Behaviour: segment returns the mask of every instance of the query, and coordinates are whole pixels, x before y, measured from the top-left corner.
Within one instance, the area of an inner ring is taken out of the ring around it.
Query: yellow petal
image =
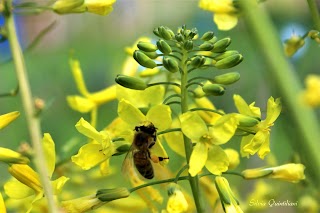
[[[87,137],[97,141],[97,142],[101,143],[102,141],[102,135],[88,122],[82,118],[77,122],[77,124],[75,126],[78,131]]]
[[[121,73],[128,76],[133,76],[135,75],[137,71],[139,66],[141,66],[131,57],[133,54],[133,50],[131,54],[129,58],[128,56],[127,58],[123,64],[122,68],[122,72]],[[130,52],[132,51],[130,50],[129,50]]]
[[[0,195],[0,212],[5,213],[6,213],[6,209],[3,198],[1,192]]]
[[[268,131],[268,135],[267,133],[266,138],[264,142],[261,146],[258,152],[258,156],[262,159],[264,159],[265,156],[269,153],[270,153],[270,134]]]
[[[112,85],[112,86],[106,88],[100,91],[92,93],[88,96],[90,100],[91,100],[97,104],[103,104],[116,99],[116,85]]]
[[[24,184],[15,179],[14,179],[7,181],[4,185],[4,190],[7,195],[11,198],[17,199],[21,199],[25,198],[34,194],[34,191],[30,188]]]
[[[84,170],[88,170],[93,167],[105,160],[108,159],[102,151],[102,147],[100,144],[92,143],[88,143],[80,148],[78,154],[71,157],[72,162],[79,166]]]
[[[217,145],[226,143],[227,142],[232,138],[236,130],[238,125],[238,121],[234,115],[229,114],[223,116],[217,120],[213,127],[209,128],[210,134],[213,139],[213,144]]]
[[[296,164],[293,163],[289,164],[285,164],[281,166],[271,168],[273,171],[269,177],[271,178],[283,180],[295,183],[300,181],[301,180],[305,179],[304,171],[305,167],[303,164]]]
[[[3,129],[5,127],[17,118],[20,114],[20,112],[16,111],[8,113],[1,115],[0,116],[0,129]]]
[[[47,164],[48,173],[50,177],[51,178],[55,168],[55,144],[49,133],[45,133],[42,141],[45,155]]]
[[[239,165],[240,161],[239,154],[236,150],[232,149],[228,148],[230,149],[225,149],[224,151],[227,155],[229,160],[229,164],[228,168],[229,170],[232,169],[236,168]]]
[[[54,195],[56,195],[60,193],[62,189],[65,184],[65,183],[70,179],[64,176],[62,176],[57,179],[53,181],[51,181],[52,186],[54,190]]]
[[[252,139],[254,135],[250,135],[242,137],[240,148],[240,152],[242,157],[249,157],[249,153],[244,151],[243,147],[244,147],[248,144],[249,144]]]
[[[243,151],[243,152],[248,153],[251,155],[253,155],[259,150],[261,146],[266,140],[268,136],[269,132],[265,131],[258,131],[253,137],[249,143],[242,147]]]
[[[7,148],[0,147],[0,161],[7,163],[20,164],[25,164],[29,163],[29,159],[26,157],[25,157],[19,153]]]
[[[208,157],[205,166],[212,174],[217,175],[221,175],[221,173],[227,171],[228,169],[229,163],[229,159],[227,155],[224,151],[220,146],[213,145],[212,147],[211,145],[208,151]]]
[[[208,131],[207,127],[205,123],[197,113],[193,112],[189,112],[182,114],[180,117],[181,126],[182,130],[183,133],[194,142],[196,142],[200,140],[203,136],[208,135]]]
[[[127,101],[123,99],[119,102],[118,107],[118,113],[119,117],[127,123],[132,127],[134,127],[138,125],[142,122],[146,120],[146,118],[140,110],[135,107],[130,103]]]
[[[96,103],[95,103],[91,100],[87,98],[84,98],[80,96],[67,96],[67,101],[69,105],[73,110],[78,111],[82,113],[86,113],[91,111],[96,107]]]
[[[276,119],[277,119],[281,112],[281,107],[282,109],[281,103],[279,98],[275,100],[273,99],[275,98],[271,97],[268,99],[267,106],[267,116],[264,122],[266,122],[268,124],[273,124]]]
[[[193,148],[193,150],[190,158],[189,167],[189,172],[191,176],[194,176],[198,174],[202,169],[204,167],[207,160],[208,154],[208,148],[206,144],[204,143],[197,143]]]
[[[233,6],[232,0],[200,0],[199,3],[199,7],[202,9],[217,13],[228,13],[236,11],[236,10]]]
[[[94,13],[100,15],[106,15],[110,13],[113,9],[112,5],[114,4],[116,0],[85,0],[85,4],[87,8],[88,12]]]
[[[169,128],[172,122],[171,115],[171,108],[167,105],[156,105],[149,110],[146,116],[147,120],[152,122],[158,130],[159,131],[161,131]]]
[[[259,107],[255,107],[254,104],[255,104],[254,102],[249,106],[245,101],[240,95],[234,95],[233,97],[235,104],[236,107],[239,113],[250,116],[254,117],[258,117],[261,118],[261,114],[260,109]]]
[[[172,150],[178,154],[183,157],[185,156],[185,151],[183,141],[183,134],[180,132],[171,132],[164,134],[165,139],[168,145]]]
[[[216,23],[219,30],[223,30],[225,31],[229,30],[233,28],[237,25],[238,21],[238,19],[237,15],[233,14],[219,13],[215,13],[213,19],[215,23]]]
[[[188,209],[188,203],[184,195],[181,190],[177,189],[170,195],[167,204],[167,208],[168,213],[182,213],[187,211]]]
[[[82,71],[80,66],[80,62],[77,60],[70,58],[69,63],[73,76],[79,92],[85,97],[89,95],[89,93],[87,89],[83,78]]]

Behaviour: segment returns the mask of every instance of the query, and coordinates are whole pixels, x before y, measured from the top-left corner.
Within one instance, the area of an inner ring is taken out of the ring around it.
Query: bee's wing
[[[122,172],[122,174],[124,174],[126,178],[129,178],[131,174],[134,170],[133,155],[133,154],[136,150],[135,146],[132,144],[123,161],[121,170]]]

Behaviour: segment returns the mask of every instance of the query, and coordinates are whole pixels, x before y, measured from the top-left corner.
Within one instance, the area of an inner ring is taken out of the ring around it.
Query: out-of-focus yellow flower
[[[302,92],[302,98],[303,100],[306,104],[307,105],[311,107],[320,107],[320,75],[308,75],[305,80],[306,89]]]
[[[232,149],[224,149],[224,150],[228,157],[229,161],[229,165],[228,170],[236,168],[239,165],[240,161],[239,154],[236,150]]]
[[[290,38],[286,40],[285,40],[284,44],[284,48],[285,54],[286,56],[290,57],[296,53],[305,43],[304,38],[295,34],[292,34]]]
[[[236,26],[238,22],[238,16],[237,14],[238,10],[234,7],[233,2],[233,0],[200,0],[199,3],[199,7],[204,10],[207,10],[214,13],[213,19],[215,23],[216,23],[219,30],[229,30]]]
[[[168,213],[182,213],[187,211],[188,209],[188,203],[185,197],[180,188],[180,186],[175,183],[170,183],[168,186],[168,192],[169,198],[167,204],[167,208],[166,208]]]
[[[2,129],[8,125],[17,118],[20,114],[18,111],[14,111],[14,112],[7,113],[2,115],[0,115],[0,129]]]
[[[200,181],[200,185],[206,197],[208,202],[209,202],[210,206],[212,209],[216,208],[217,200],[219,199],[219,195],[215,186],[212,180],[207,176],[203,176],[205,177],[201,177]]]
[[[84,212],[98,208],[105,204],[106,203],[100,200],[96,197],[96,194],[92,194],[94,195],[91,195],[75,199],[61,202],[61,206],[66,212],[71,213],[77,213]]]
[[[0,195],[0,212],[5,213],[6,213],[6,209],[3,198],[1,192]]]
[[[0,147],[0,161],[10,164],[26,164],[30,162],[28,158],[24,156],[19,153],[7,148]]]
[[[113,10],[113,4],[117,1],[115,0],[85,0],[84,4],[86,7],[88,12],[93,13],[100,15],[106,15],[112,12]]]
[[[215,183],[223,206],[226,213],[243,213],[242,209],[240,208],[239,203],[231,189],[228,182],[226,178],[219,176],[218,175],[215,179]]]
[[[320,205],[319,205],[317,200],[313,197],[309,195],[305,195],[301,197],[298,202],[299,203],[298,208],[301,212],[306,213],[318,213],[320,209]]]
[[[271,128],[274,124],[275,120],[277,119],[281,112],[281,103],[279,98],[275,100],[273,97],[269,97],[267,105],[267,114],[265,120],[263,120],[256,125],[252,127],[242,127],[243,130],[251,133],[255,135],[243,136],[241,143],[241,155],[249,157],[249,154],[253,155],[258,152],[259,157],[262,159],[270,152],[270,136]],[[254,106],[254,102],[249,105],[244,101],[240,95],[234,95],[233,97],[236,106],[239,112],[244,115],[255,117],[261,119],[261,115],[260,108]]]
[[[20,199],[28,197],[34,195],[34,199],[29,204],[29,208],[27,212],[29,212],[32,210],[33,204],[43,198],[44,192],[38,175],[30,166],[23,164],[12,164],[9,168],[9,172],[15,179],[7,181],[4,185],[4,189],[6,194],[11,198],[16,199]],[[48,171],[49,176],[50,180],[55,168],[55,145],[49,133],[45,133],[42,141],[44,149]],[[57,179],[51,182],[55,195],[59,193],[66,182],[70,178],[64,177],[66,176],[62,176]]]
[[[277,193],[275,188],[274,185],[267,184],[265,181],[261,180],[260,180],[256,182],[254,186],[254,191],[250,193],[247,199],[247,201],[246,203],[250,206],[250,210],[260,210],[265,209],[270,207],[267,205],[254,205],[257,201],[264,202],[266,202],[275,197]]]
[[[263,177],[282,180],[295,183],[299,182],[301,180],[305,179],[304,171],[305,167],[303,164],[297,164],[292,163],[288,164],[285,164],[277,167],[265,168],[248,169],[243,171],[242,173],[245,179],[253,179]]]
[[[181,127],[182,131],[192,142],[196,144],[193,149],[190,159],[189,168],[189,172],[191,176],[197,175],[202,169],[205,166],[212,174],[219,175],[228,169],[229,160],[226,154],[223,150],[219,145],[223,144],[229,141],[236,131],[238,122],[236,118],[232,115],[224,115],[213,124],[213,126],[208,128],[206,124],[197,113],[193,112],[188,112],[180,115]]]

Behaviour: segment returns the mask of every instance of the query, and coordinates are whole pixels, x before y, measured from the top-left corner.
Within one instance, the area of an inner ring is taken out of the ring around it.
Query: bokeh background
[[[263,60],[256,52],[259,47],[253,45],[245,25],[241,18],[237,27],[227,32],[219,31],[213,21],[212,13],[198,9],[198,1],[192,0],[178,0],[174,1],[166,0],[118,0],[114,6],[114,11],[106,17],[90,14],[59,15],[48,12],[33,16],[17,16],[16,19],[22,46],[26,49],[25,58],[33,95],[46,101],[47,107],[41,116],[42,130],[50,133],[56,144],[56,149],[58,156],[65,144],[72,140],[79,140],[78,147],[87,141],[77,132],[74,126],[81,116],[89,119],[89,115],[81,114],[70,109],[66,101],[66,95],[78,94],[68,63],[69,55],[72,50],[80,61],[86,83],[90,91],[97,91],[113,84],[115,76],[121,72],[126,56],[125,47],[130,46],[141,36],[150,36],[155,38],[151,31],[157,26],[164,25],[174,30],[184,24],[189,28],[196,27],[201,35],[208,30],[213,30],[218,38],[231,37],[232,41],[230,48],[238,50],[244,57],[244,61],[238,66],[229,70],[238,71],[241,75],[241,80],[229,88],[224,96],[212,98],[215,106],[229,112],[236,111],[232,97],[234,93],[239,94],[249,103],[255,101],[257,106],[261,107],[264,117],[266,106],[266,100],[271,96],[276,97],[280,96],[272,78],[268,75],[268,69]],[[311,15],[306,1],[296,0],[268,0],[260,6],[268,10],[279,33],[279,40],[284,41],[293,33],[302,35],[312,27]],[[19,93],[16,97],[0,97],[0,114],[16,110],[22,112],[20,118],[6,128],[0,131],[0,140],[1,146],[15,149],[23,142],[29,142],[29,137]],[[294,156],[294,150],[290,144],[299,139],[295,134],[295,130],[286,114],[286,106],[272,129],[271,149],[279,164],[290,162]],[[314,42],[307,40],[306,44],[290,61],[302,83],[307,74],[312,73],[320,74],[319,46]],[[5,93],[17,87],[17,81],[9,50],[6,44],[0,44],[0,93]],[[288,200],[295,202],[298,198],[302,190],[300,185],[286,183],[278,186],[278,181],[268,181],[274,184],[280,200]],[[117,104],[115,100],[100,108],[97,129],[101,129],[116,117]],[[236,187],[243,202],[253,189],[254,181],[245,181],[230,177],[231,185]],[[250,168],[265,165],[263,161],[254,156],[249,159],[243,159],[239,169]],[[54,22],[54,26],[35,47],[29,50],[28,47],[41,31]],[[291,207],[266,208],[260,212],[298,212],[297,208]],[[111,179],[115,187],[117,182],[115,175],[97,182],[93,182],[91,187],[108,186]],[[0,185],[9,178],[6,165],[0,163]],[[232,146],[238,150],[240,138],[232,140]],[[74,196],[86,195],[85,189],[78,189]],[[122,163],[114,162],[114,167],[119,167]]]

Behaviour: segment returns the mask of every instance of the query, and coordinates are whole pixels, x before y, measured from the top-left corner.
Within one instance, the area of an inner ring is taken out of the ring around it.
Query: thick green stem
[[[282,95],[285,104],[287,108],[287,112],[292,118],[296,130],[300,136],[300,140],[294,142],[299,142],[293,145],[302,158],[307,168],[306,172],[309,174],[309,177],[315,185],[320,186],[320,156],[318,153],[319,148],[320,128],[316,118],[316,114],[299,100],[299,95],[302,90],[302,86],[293,69],[284,55],[284,53],[279,36],[270,19],[265,11],[258,8],[254,0],[249,0],[245,1],[241,1],[248,27],[253,38],[251,42],[255,42],[256,51],[260,51],[258,54],[263,56],[269,68],[268,72],[272,77]]]
[[[188,93],[187,89],[188,79],[188,73],[186,63],[185,63],[188,58],[188,54],[185,50],[183,53],[181,64],[181,70],[182,68],[181,77],[181,113],[184,113],[188,111]],[[200,195],[199,188],[199,178],[197,174],[194,178],[189,173],[189,181],[191,188],[196,207],[198,213],[200,213],[204,212],[204,209],[202,208]],[[189,163],[193,147],[191,140],[184,135],[183,137],[184,141],[185,151],[187,163],[188,165]]]
[[[315,0],[307,0],[309,7],[312,17],[314,24],[315,29],[319,31],[320,31],[320,17],[317,4]]]
[[[35,152],[34,158],[34,162],[36,166],[37,170],[39,174],[40,180],[44,189],[45,196],[48,202],[48,207],[50,211],[54,213],[58,211],[53,198],[53,193],[51,185],[48,177],[49,177],[44,154],[41,141],[42,141],[41,135],[40,120],[35,115],[35,110],[32,97],[29,83],[25,64],[23,55],[18,40],[13,16],[11,12],[11,3],[13,3],[9,0],[5,1],[7,12],[6,10],[5,17],[5,25],[7,30],[9,42],[15,67],[16,73],[19,83],[20,92],[25,113],[32,144]]]

